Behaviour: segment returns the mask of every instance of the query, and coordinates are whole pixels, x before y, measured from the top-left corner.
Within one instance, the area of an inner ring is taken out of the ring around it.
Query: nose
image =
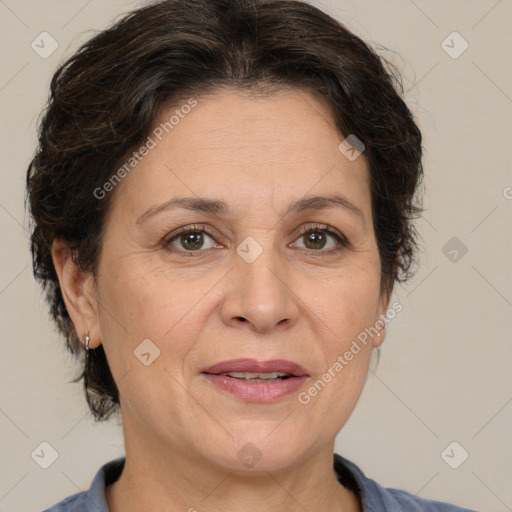
[[[255,261],[248,263],[236,254],[234,263],[235,267],[227,276],[229,284],[221,309],[221,316],[224,323],[232,327],[239,327],[244,324],[255,332],[268,333],[275,329],[289,329],[297,322],[299,314],[299,298],[293,289],[293,285],[290,281],[290,270],[286,268],[286,262],[280,261],[277,255],[272,254],[271,249],[265,249]]]

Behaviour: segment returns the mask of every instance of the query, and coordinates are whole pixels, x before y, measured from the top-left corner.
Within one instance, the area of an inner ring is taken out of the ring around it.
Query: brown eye
[[[326,242],[326,234],[318,231],[311,231],[302,236],[305,242],[306,247],[310,249],[323,249]]]
[[[186,233],[179,234],[179,240],[182,246],[186,249],[192,250],[196,250],[201,249],[202,245],[204,244],[204,240],[203,233],[199,232],[190,232]]]
[[[215,240],[203,229],[190,229],[184,228],[183,230],[173,235],[163,242],[163,246],[169,249],[173,248],[179,251],[186,252],[191,252],[211,249],[215,244]],[[208,239],[212,242],[208,245]]]
[[[349,245],[348,241],[343,236],[333,229],[328,226],[307,226],[302,229],[298,241],[293,244],[293,246],[309,250],[319,255],[333,253],[338,251]],[[302,240],[303,246],[296,244]]]

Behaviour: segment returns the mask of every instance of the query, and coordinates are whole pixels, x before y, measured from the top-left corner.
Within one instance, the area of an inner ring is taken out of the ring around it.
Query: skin
[[[365,328],[373,326],[387,308],[390,294],[380,289],[380,261],[373,229],[368,165],[364,155],[351,162],[338,150],[341,138],[325,105],[305,90],[284,89],[262,98],[228,90],[217,91],[197,99],[199,104],[117,186],[107,221],[97,276],[82,272],[75,266],[64,241],[54,240],[53,255],[66,305],[79,335],[89,332],[91,350],[103,344],[119,392],[127,461],[120,480],[107,488],[107,500],[110,511],[197,510],[201,512],[237,509],[245,512],[359,510],[355,496],[337,481],[333,468],[334,439],[353,411],[364,385],[372,349],[384,341],[384,328],[307,404],[300,403],[295,393],[272,403],[258,404],[245,401],[211,385],[200,372],[214,363],[243,356],[261,360],[281,358],[300,363],[310,375],[301,392],[317,381]],[[177,196],[223,199],[234,211],[227,216],[180,209],[166,211],[136,223],[142,213]],[[307,211],[283,217],[279,214],[292,202],[306,195],[327,195],[335,192],[343,195],[362,212],[362,217],[342,207]],[[194,224],[215,230],[197,245],[176,238],[166,249],[161,240],[181,227]],[[297,230],[317,223],[330,226],[346,237],[351,245],[344,247],[328,233],[324,244],[311,242]],[[254,262],[248,263],[235,252],[238,245],[250,235],[264,250]],[[160,356],[146,367],[133,353],[144,339],[149,339],[160,349]],[[261,459],[249,469],[236,454],[249,442],[261,452]],[[168,119],[176,107],[163,113],[162,120]],[[320,256],[319,251],[340,248]]]

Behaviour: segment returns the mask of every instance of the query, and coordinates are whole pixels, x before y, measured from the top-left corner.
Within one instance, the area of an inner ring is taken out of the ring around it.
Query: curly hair
[[[196,96],[225,87],[262,92],[277,87],[289,86],[314,93],[325,102],[341,135],[345,138],[354,133],[365,146],[364,155],[369,165],[374,230],[381,263],[381,285],[391,293],[395,282],[404,282],[412,276],[418,245],[413,221],[422,211],[417,192],[423,175],[421,133],[403,99],[403,86],[396,68],[338,21],[311,5],[294,0],[163,0],[132,11],[82,45],[76,53],[59,66],[52,79],[48,102],[39,125],[37,149],[27,171],[27,197],[31,218],[30,234],[34,277],[41,282],[53,318],[73,355],[79,357],[83,351],[63,299],[51,252],[53,239],[62,238],[69,244],[76,265],[95,276],[101,253],[103,226],[114,192],[99,200],[94,191],[104,184],[130,153],[146,139],[162,109],[192,95]],[[106,419],[120,407],[118,393],[102,345],[89,351],[76,382],[83,378],[87,403],[97,422]]]

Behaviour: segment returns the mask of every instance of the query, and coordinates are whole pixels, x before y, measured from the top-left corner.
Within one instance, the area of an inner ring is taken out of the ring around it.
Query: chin
[[[227,438],[227,444],[220,450],[221,444],[217,444],[207,456],[216,458],[212,462],[230,471],[246,474],[254,474],[260,472],[272,472],[284,470],[296,463],[297,459],[303,456],[307,446],[304,437],[287,435],[286,430],[277,434],[277,430],[268,436],[272,429],[265,429],[263,433],[260,427],[257,435],[251,436],[246,432],[233,440]]]

